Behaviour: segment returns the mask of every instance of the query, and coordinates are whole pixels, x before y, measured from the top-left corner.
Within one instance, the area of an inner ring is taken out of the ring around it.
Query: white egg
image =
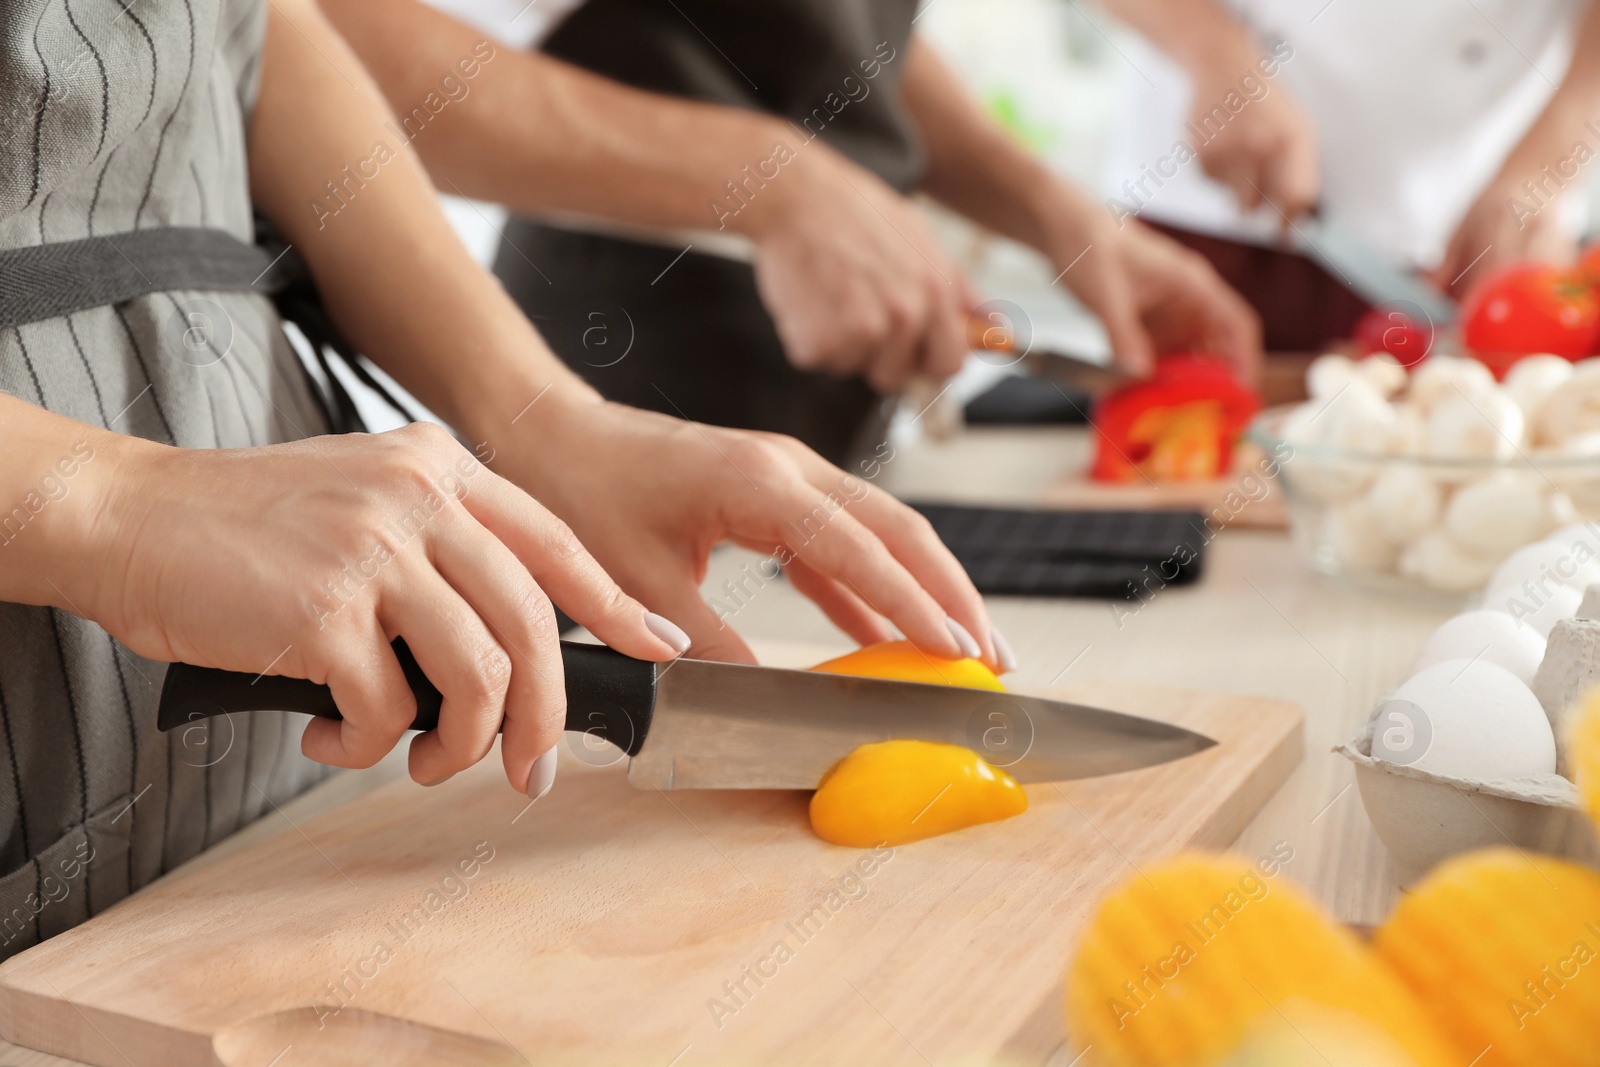
[[[1369,385],[1382,397],[1391,398],[1400,393],[1408,383],[1407,371],[1394,356],[1386,352],[1378,352],[1364,358],[1355,364],[1354,373]]]
[[[1495,561],[1472,554],[1458,545],[1441,529],[1435,529],[1423,535],[1403,551],[1399,563],[1400,573],[1415,578],[1431,588],[1452,592],[1465,592],[1481,587],[1493,572]]]
[[[1424,360],[1412,372],[1408,398],[1425,413],[1430,413],[1437,404],[1445,399],[1465,395],[1472,398],[1498,393],[1498,387],[1491,372],[1478,360],[1435,354]]]
[[[1444,526],[1455,542],[1477,554],[1499,559],[1521,546],[1537,541],[1554,527],[1546,498],[1547,486],[1542,480],[1511,472],[1501,472],[1461,486],[1451,498],[1445,512]]]
[[[1409,542],[1439,523],[1445,495],[1438,482],[1416,465],[1392,464],[1385,468],[1370,489],[1365,499],[1375,512],[1380,527],[1391,540],[1397,543]]]
[[[1410,674],[1414,675],[1427,668],[1450,659],[1480,659],[1503,667],[1530,687],[1545,654],[1546,640],[1529,626],[1520,624],[1503,611],[1479,609],[1453,616],[1432,633],[1423,645],[1411,667]]]
[[[1486,459],[1506,460],[1516,455],[1524,440],[1526,421],[1520,408],[1505,394],[1496,391],[1477,395],[1446,395],[1431,408],[1427,426],[1427,445],[1430,456],[1443,459]]]
[[[1493,596],[1486,595],[1482,603],[1483,608],[1504,611],[1512,618],[1546,638],[1558,621],[1575,617],[1582,602],[1583,591],[1568,585],[1551,585],[1548,589],[1531,592],[1514,590],[1493,590]]]
[[[1308,395],[1315,400],[1327,401],[1342,391],[1357,377],[1356,363],[1347,357],[1336,353],[1325,353],[1312,360],[1306,371],[1306,387]]]
[[[1571,378],[1574,372],[1573,363],[1562,357],[1545,354],[1527,356],[1513,364],[1506,375],[1503,385],[1505,392],[1518,404],[1531,425],[1543,403]]]
[[[1364,498],[1336,506],[1327,514],[1325,535],[1335,557],[1343,567],[1354,570],[1387,571],[1394,569],[1400,552],[1397,543],[1387,536],[1380,523],[1380,514]]]
[[[1495,570],[1486,587],[1485,600],[1494,599],[1505,600],[1514,595],[1526,597],[1545,597],[1558,586],[1569,586],[1582,592],[1588,585],[1600,583],[1600,555],[1596,551],[1593,535],[1584,526],[1565,528],[1541,540],[1518,549],[1505,558]]]
[[[1554,734],[1542,707],[1529,686],[1504,667],[1481,659],[1457,658],[1426,667],[1397,688],[1376,710],[1372,756],[1441,775],[1470,780],[1518,778],[1554,773],[1556,762]]]

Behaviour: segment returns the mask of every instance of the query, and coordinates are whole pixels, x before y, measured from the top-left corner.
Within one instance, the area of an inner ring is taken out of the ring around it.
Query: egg
[[[1525,545],[1511,553],[1497,567],[1486,585],[1485,601],[1504,600],[1514,595],[1529,597],[1546,597],[1556,586],[1567,585],[1581,591],[1590,585],[1600,583],[1600,559],[1593,545],[1593,535],[1588,533],[1586,527],[1566,527],[1540,541]]]
[[[1583,599],[1583,591],[1571,586],[1550,583],[1531,592],[1518,590],[1492,590],[1486,595],[1482,607],[1489,609],[1504,611],[1513,619],[1530,627],[1543,637],[1547,637],[1558,621],[1575,617]]]
[[[1411,676],[1442,662],[1453,659],[1479,659],[1505,668],[1525,684],[1531,686],[1545,654],[1546,640],[1530,626],[1521,624],[1504,611],[1477,609],[1454,616],[1437,628],[1424,643],[1411,667]]]
[[[1378,477],[1364,498],[1375,513],[1379,527],[1389,539],[1397,543],[1406,543],[1420,536],[1439,523],[1443,509],[1444,493],[1438,482],[1416,465],[1394,464],[1387,467]]]
[[[1504,667],[1481,659],[1459,658],[1436,663],[1413,675],[1380,704],[1375,713],[1371,752],[1374,757],[1443,776],[1472,780],[1516,778],[1555,773],[1556,749],[1553,731],[1540,703],[1526,683]]]
[[[1499,558],[1545,535],[1554,527],[1546,498],[1547,485],[1540,479],[1515,472],[1500,472],[1462,486],[1451,498],[1445,511],[1444,527],[1456,543],[1480,555]]]
[[[1563,357],[1545,354],[1529,356],[1519,360],[1510,367],[1503,383],[1503,389],[1519,406],[1531,425],[1543,403],[1571,378],[1574,372],[1573,364]]]
[[[1416,540],[1403,550],[1399,562],[1399,572],[1413,578],[1434,589],[1450,592],[1465,592],[1482,587],[1494,570],[1494,561],[1471,553],[1458,545],[1442,529],[1434,529]]]

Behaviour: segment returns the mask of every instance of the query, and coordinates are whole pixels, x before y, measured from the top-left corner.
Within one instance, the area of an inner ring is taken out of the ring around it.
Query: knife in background
[[[1067,780],[1141,769],[1203,751],[1216,743],[1209,738],[1170,724],[1096,708],[1010,693],[682,659],[663,664],[632,659],[605,646],[561,642],[567,698],[566,728],[610,741],[630,757],[628,779],[639,789],[815,789],[826,771],[861,744],[895,738],[921,739],[967,746],[1024,782]],[[341,718],[328,687],[307,681],[175,664],[169,667],[160,700],[157,725],[164,731],[235,711],[296,711],[333,719]],[[400,639],[393,646],[419,705],[412,729],[425,730],[437,726],[441,698]]]
[[[1002,315],[995,315],[988,319],[976,315],[968,320],[968,344],[974,352],[1002,357],[1007,365],[1016,365],[1033,376],[1050,379],[1091,396],[1135,382],[1139,379],[1114,365],[1092,361],[1084,357],[1053,349],[1037,347]]]
[[[1291,231],[1298,251],[1312,260],[1373,307],[1402,312],[1422,326],[1445,329],[1455,323],[1457,308],[1455,301],[1418,275],[1404,268],[1371,247],[1355,232],[1323,215],[1310,215],[1298,220]],[[1425,321],[1416,321],[1419,312]]]

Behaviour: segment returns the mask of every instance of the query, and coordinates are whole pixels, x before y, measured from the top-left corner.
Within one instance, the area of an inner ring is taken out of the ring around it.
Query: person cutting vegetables
[[[415,706],[389,642],[403,636],[444,698],[441,725],[410,742],[410,776],[433,785],[487,755],[499,729],[507,780],[535,798],[552,786],[563,703],[554,603],[620,652],[656,661],[683,654],[752,661],[750,651],[698,598],[709,549],[723,540],[771,552],[792,536],[787,524],[823,508],[826,526],[789,550],[791,579],[858,641],[881,641],[898,629],[929,652],[1014,665],[962,570],[916,514],[788,438],[695,425],[605,402],[559,363],[510,300],[457,242],[374,85],[310,0],[189,0],[181,5],[16,0],[0,10],[0,401],[0,657],[0,908],[5,956],[99,911],[323,777],[319,766],[367,767],[399,742]],[[303,260],[344,337],[460,430],[470,449],[434,426],[330,437],[334,419],[286,341],[265,287],[279,265],[253,247],[252,202]],[[155,732],[154,707],[167,661],[325,681],[345,718],[288,728],[282,716],[233,717],[206,731]],[[327,226],[307,208],[346,167],[377,157],[382,169]]]
[[[1108,0],[1106,8],[1144,36],[1127,48],[1126,111],[1106,173],[1110,198],[1138,217],[1210,234],[1266,239],[1317,206],[1396,261],[1423,269],[1456,297],[1498,268],[1521,259],[1570,260],[1583,225],[1583,190],[1594,184],[1590,166],[1600,149],[1600,10],[1579,0],[1433,0],[1397,5],[1360,0],[1307,4],[1283,0]]]
[[[1048,256],[1057,277],[1103,320],[1118,360],[1144,372],[1155,352],[1201,346],[1228,357],[1247,376],[1260,351],[1252,313],[1201,259],[1139,225],[1117,229],[1102,207],[1021,149],[969,98],[943,60],[911,30],[916,5],[908,0],[839,0],[748,5],[709,0],[660,5],[625,0],[592,0],[508,11],[498,28],[527,40],[537,24],[559,21],[538,52],[502,48],[439,107],[407,128],[443,190],[504,204],[520,215],[505,231],[495,270],[572,367],[609,398],[709,422],[792,433],[839,460],[888,395],[916,376],[941,380],[956,372],[968,351],[966,321],[978,298],[908,197],[917,191]],[[325,7],[403,116],[482,38],[480,32],[415,0],[324,0]],[[440,1],[436,5],[484,26],[487,5]]]

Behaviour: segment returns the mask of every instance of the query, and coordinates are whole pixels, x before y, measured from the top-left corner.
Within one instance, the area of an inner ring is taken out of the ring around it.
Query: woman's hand
[[[119,460],[84,469],[112,476],[94,526],[98,550],[64,597],[135,651],[155,659],[309,679],[330,686],[345,721],[313,720],[306,729],[302,750],[312,759],[342,767],[370,766],[393,748],[415,716],[416,705],[389,642],[402,636],[444,698],[438,729],[418,735],[410,745],[409,772],[421,784],[437,783],[486,756],[502,726],[505,774],[516,789],[538,795],[548,788],[565,713],[563,674],[552,600],[611,646],[633,657],[664,661],[687,648],[687,637],[623,592],[561,521],[434,426],[421,424],[384,434],[324,437],[267,448],[223,451],[181,450],[105,435]]]
[[[863,644],[894,638],[891,623],[922,649],[944,657],[977,656],[1001,671],[1016,666],[1010,650],[990,624],[984,603],[963,570],[920,515],[869,483],[894,454],[886,444],[857,477],[835,467],[792,438],[689,423],[595,400],[536,407],[521,440],[506,439],[493,461],[500,472],[525,487],[566,521],[619,583],[651,608],[682,624],[692,639],[690,655],[755,663],[747,644],[699,595],[711,549],[724,540],[769,556],[760,579],[775,579],[777,566],[844,631]]]
[[[1063,183],[1058,189],[1045,244],[1064,284],[1099,317],[1109,336],[1115,362],[1136,374],[1149,374],[1156,354],[1186,350],[1208,351],[1229,360],[1242,380],[1254,380],[1261,360],[1261,329],[1258,316],[1203,257],[1128,217],[1119,221]]]

